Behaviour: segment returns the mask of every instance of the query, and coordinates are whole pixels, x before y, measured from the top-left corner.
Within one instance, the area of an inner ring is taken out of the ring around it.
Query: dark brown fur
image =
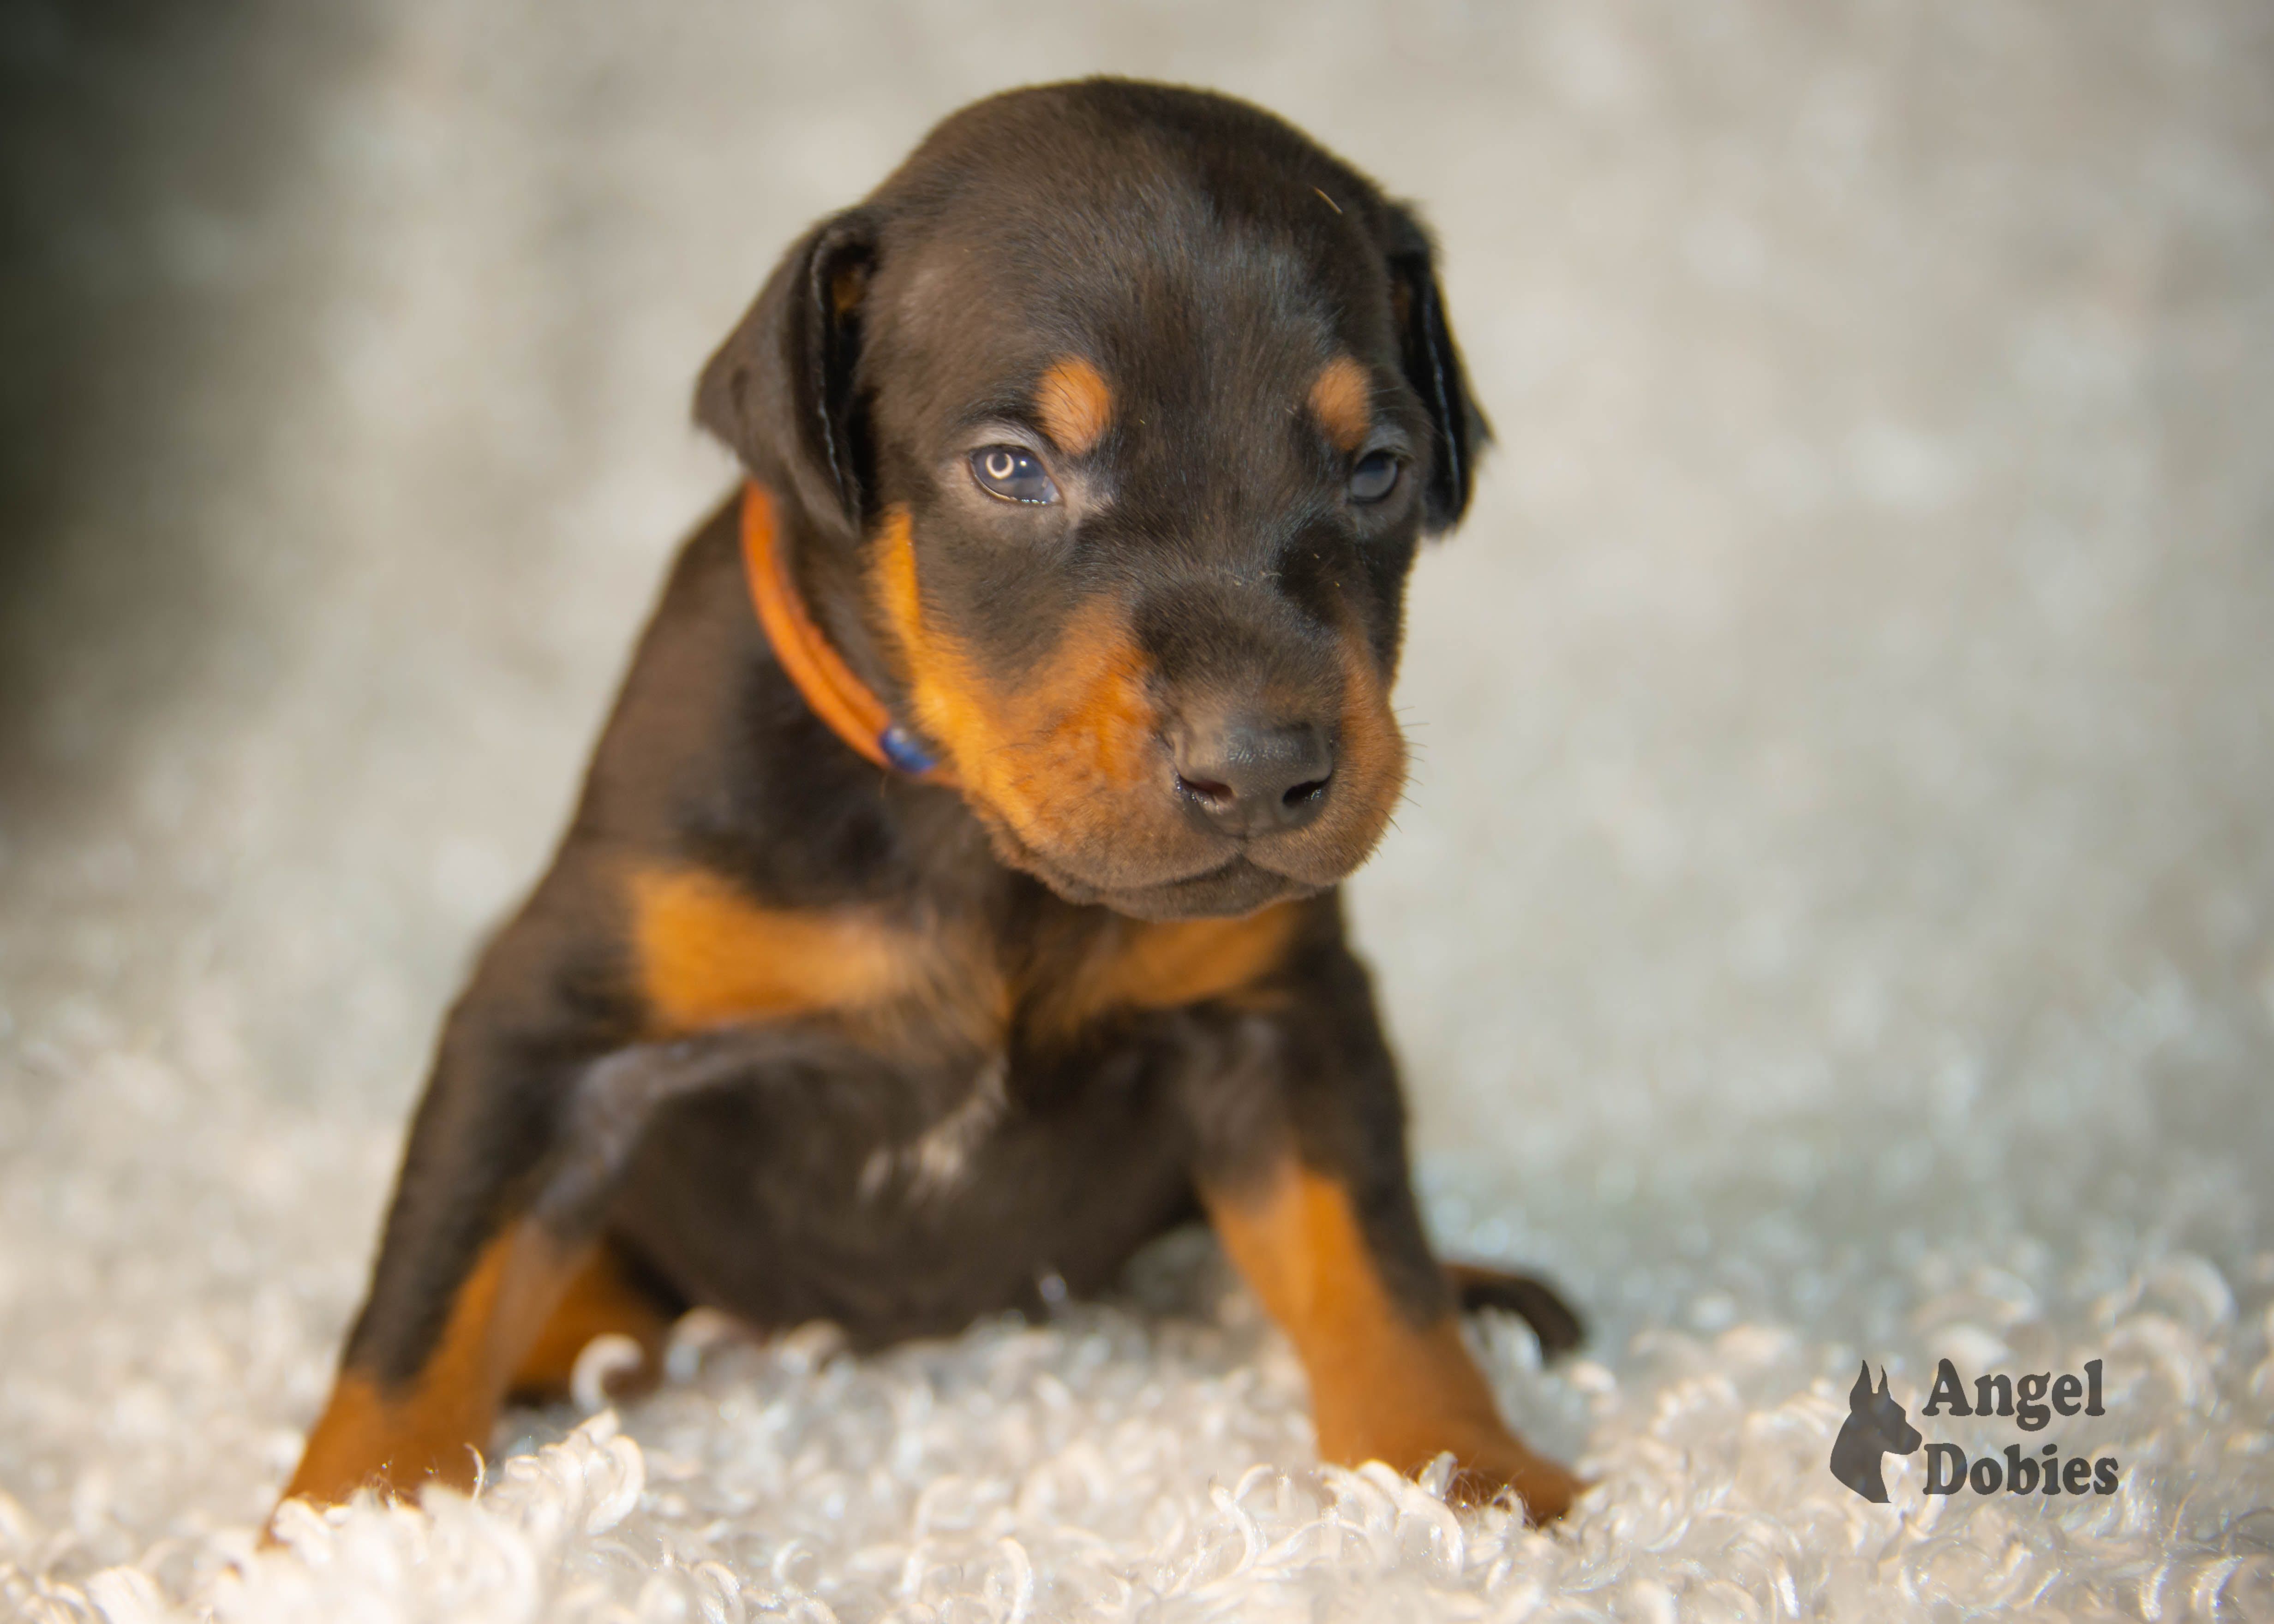
[[[1000,96],[950,118],[875,195],[797,243],[703,375],[697,415],[773,493],[792,575],[844,661],[952,772],[956,788],[881,772],[816,719],[753,618],[730,501],[685,546],[639,648],[553,866],[487,951],[447,1023],[339,1386],[289,1491],[324,1499],[433,1476],[463,1483],[508,1391],[557,1392],[587,1335],[623,1328],[651,1350],[673,1312],[708,1303],[764,1327],[827,1317],[865,1346],[1040,1303],[1038,1281],[1095,1290],[1148,1237],[1204,1211],[1307,1364],[1326,1456],[1415,1469],[1451,1448],[1472,1494],[1513,1485],[1537,1516],[1560,1514],[1577,1485],[1506,1432],[1457,1331],[1455,1292],[1429,1253],[1410,1191],[1397,1080],[1333,887],[1372,851],[1401,789],[1404,749],[1387,703],[1418,541],[1460,518],[1484,425],[1469,399],[1420,228],[1365,179],[1268,114],[1201,93],[1098,80]],[[1535,1282],[1478,1275],[1461,1283],[1533,1319],[1551,1349],[1577,1337],[1568,1310]],[[1008,444],[1047,468],[1054,500],[1006,500],[977,482],[977,450]],[[1361,497],[1361,469],[1397,467],[1387,494]]]

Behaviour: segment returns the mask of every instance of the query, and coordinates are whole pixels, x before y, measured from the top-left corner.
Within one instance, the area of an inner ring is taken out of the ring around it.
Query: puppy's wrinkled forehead
[[[1332,401],[1344,426],[1366,406],[1362,378],[1347,357],[1389,349],[1387,323],[1367,319],[1388,305],[1380,255],[1316,189],[1299,186],[1279,217],[1228,207],[1229,199],[1202,191],[1201,177],[1161,167],[1148,176],[1116,175],[1110,183],[1021,185],[992,175],[959,208],[904,228],[867,291],[866,312],[879,359],[889,357],[903,411],[879,402],[898,429],[945,433],[975,415],[1031,420],[1068,454],[1086,453],[1107,425],[1141,421],[1184,439],[1203,430],[1253,446],[1254,429],[1307,398],[1329,365],[1344,362]]]
[[[1098,79],[1007,93],[952,116],[863,203],[820,222],[792,248],[702,375],[697,416],[834,547],[853,543],[875,522],[896,485],[973,415],[1057,421],[1075,447],[1088,433],[1106,442],[1118,475],[1149,460],[1166,477],[1269,452],[1296,491],[1291,421],[1321,430],[1336,457],[1391,457],[1421,494],[1420,531],[1450,529],[1468,502],[1474,450],[1488,438],[1446,320],[1429,237],[1411,210],[1283,120],[1228,98],[1173,87]],[[1053,368],[1079,362],[1046,390]]]

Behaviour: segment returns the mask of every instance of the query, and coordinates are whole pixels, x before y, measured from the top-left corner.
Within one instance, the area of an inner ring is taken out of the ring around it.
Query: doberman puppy
[[[1414,1470],[1450,1450],[1467,1499],[1512,1488],[1535,1519],[1562,1513],[1579,1485],[1505,1427],[1456,1320],[1464,1293],[1525,1312],[1552,1351],[1579,1334],[1551,1290],[1519,1277],[1449,1274],[1431,1257],[1410,1188],[1398,1080],[1334,889],[1373,850],[1401,793],[1406,753],[1388,701],[1416,547],[1461,518],[1487,426],[1469,395],[1421,227],[1367,180],[1269,114],[1210,94],[1097,79],[1006,94],[949,117],[865,203],[823,222],[793,246],[700,378],[695,412],[749,476],[683,548],[643,638],[552,868],[487,949],[443,1029],[364,1306],[288,1494],[335,1501],[363,1485],[469,1484],[508,1395],[558,1394],[591,1336],[628,1332],[654,1357],[676,1312],[710,1304],[762,1327],[827,1318],[867,1347],[1102,1287],[1148,1238],[1201,1214],[1305,1362],[1322,1458]]]

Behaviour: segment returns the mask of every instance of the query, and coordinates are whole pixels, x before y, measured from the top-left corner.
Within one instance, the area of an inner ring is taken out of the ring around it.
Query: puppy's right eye
[[[1020,447],[999,445],[983,447],[971,454],[968,462],[976,481],[989,493],[1004,500],[1038,505],[1058,501],[1058,493],[1039,459]]]

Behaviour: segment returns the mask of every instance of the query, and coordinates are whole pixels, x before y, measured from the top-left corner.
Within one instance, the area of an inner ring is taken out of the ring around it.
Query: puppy
[[[1579,1485],[1510,1434],[1459,1334],[1462,1290],[1525,1312],[1551,1351],[1577,1338],[1569,1310],[1536,1282],[1444,1270],[1431,1255],[1410,1189],[1400,1087],[1334,888],[1373,851],[1402,789],[1406,753],[1388,700],[1417,545],[1461,518],[1486,424],[1470,397],[1421,228],[1367,179],[1265,112],[1190,90],[1099,79],[1003,94],[952,117],[870,198],[796,242],[701,376],[696,413],[749,476],[683,548],[644,636],[552,868],[487,950],[444,1026],[364,1305],[288,1496],[471,1481],[506,1397],[558,1394],[591,1336],[621,1331],[654,1355],[678,1312],[710,1304],[760,1327],[828,1319],[868,1347],[1103,1287],[1149,1237],[1201,1214],[1305,1363],[1322,1459],[1415,1470],[1449,1450],[1465,1499],[1512,1489],[1535,1520],[1562,1514]]]

